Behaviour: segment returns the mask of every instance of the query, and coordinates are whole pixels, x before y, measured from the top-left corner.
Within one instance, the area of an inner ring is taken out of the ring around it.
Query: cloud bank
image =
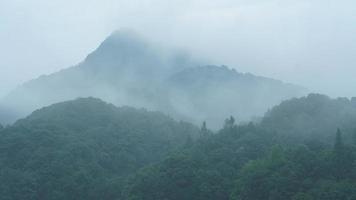
[[[214,1],[205,1],[199,0],[183,1],[175,0],[171,1],[155,0],[128,1],[106,0],[101,1],[37,0],[28,1],[22,0],[2,0],[0,4],[0,53],[2,57],[0,61],[0,96],[2,96],[23,82],[43,74],[47,74],[78,63],[90,52],[98,46],[102,40],[114,30],[122,28],[130,28],[163,45],[171,45],[188,50],[202,57],[209,58],[212,64],[225,64],[235,68],[239,71],[253,73],[303,85],[314,91],[328,94],[332,96],[356,96],[354,88],[356,84],[356,58],[356,2],[349,0],[310,1],[304,0],[276,0],[234,1],[230,0]]]

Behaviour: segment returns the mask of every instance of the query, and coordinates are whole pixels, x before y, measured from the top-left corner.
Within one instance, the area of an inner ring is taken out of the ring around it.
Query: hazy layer
[[[99,1],[39,0],[1,0],[0,5],[0,97],[22,82],[78,63],[114,30],[124,27],[129,27],[163,44],[173,44],[190,50],[196,54],[210,58],[215,64],[225,64],[235,68],[239,71],[253,73],[303,85],[315,91],[335,96],[355,96],[354,87],[356,83],[354,76],[356,72],[356,22],[356,2],[349,0],[312,1],[302,0],[270,0],[234,1],[230,0],[212,1],[192,0],[183,4],[178,0],[169,1],[157,0],[132,0],[128,1],[108,0]]]
[[[59,102],[87,96],[97,97],[119,106],[126,105],[161,111],[181,120],[185,120],[199,124],[206,120],[210,127],[219,128],[227,116],[238,116],[238,121],[247,121],[257,116],[262,116],[265,111],[283,100],[302,95],[306,92],[304,88],[267,78],[241,73],[224,66],[207,65],[186,53],[158,47],[129,31],[117,31],[107,38],[95,51],[91,53],[78,65],[47,76],[42,76],[37,79],[30,81],[13,91],[0,101],[0,123],[7,124],[27,115],[39,108]]]

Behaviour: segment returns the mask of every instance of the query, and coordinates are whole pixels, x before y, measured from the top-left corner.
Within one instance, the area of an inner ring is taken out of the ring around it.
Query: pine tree
[[[340,180],[346,177],[348,177],[349,173],[352,171],[353,165],[354,160],[351,152],[350,149],[345,146],[342,137],[342,132],[338,128],[336,135],[334,146],[334,157],[333,161],[334,163],[334,167],[335,177]]]
[[[206,123],[206,121],[204,121],[201,128],[201,136],[205,136],[208,135],[208,131]]]
[[[229,116],[231,117],[227,119],[226,118],[224,128],[228,128],[229,129],[233,128],[235,124],[235,120],[233,116]]]
[[[334,146],[334,151],[336,155],[341,154],[342,154],[343,150],[344,150],[344,146],[342,138],[342,134],[340,130],[341,129],[337,129],[337,130]]]

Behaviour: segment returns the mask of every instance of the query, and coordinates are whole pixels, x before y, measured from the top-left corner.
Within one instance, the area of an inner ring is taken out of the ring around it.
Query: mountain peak
[[[116,31],[115,31],[102,42],[98,49],[99,50],[103,48],[113,47],[120,48],[125,48],[125,49],[134,47],[138,48],[142,48],[147,46],[148,45],[144,39],[140,35],[133,31],[129,30],[118,30]]]
[[[114,32],[102,42],[100,46],[94,51],[79,65],[29,82],[14,91],[0,102],[0,118],[3,118],[2,122],[12,122],[20,117],[28,114],[35,109],[55,103],[80,97],[95,96],[117,105],[124,105],[147,108],[151,110],[159,110],[180,119],[188,119],[198,123],[202,121],[213,122],[223,121],[226,116],[238,114],[241,119],[246,119],[253,115],[260,115],[271,106],[291,97],[299,96],[300,92],[299,88],[281,83],[282,82],[239,72],[226,66],[202,65],[202,61],[197,61],[174,51],[151,43],[132,31],[122,30]],[[223,107],[218,109],[216,105]]]
[[[85,62],[98,65],[109,65],[128,64],[136,62],[143,58],[153,57],[151,48],[149,44],[141,37],[136,33],[132,31],[128,31],[117,31],[113,32],[110,36],[105,39],[96,50],[87,56]]]
[[[143,37],[139,34],[136,32],[132,30],[126,29],[122,29],[124,30],[117,30],[112,32],[107,38],[107,39],[122,40],[120,39],[129,40],[143,40]]]

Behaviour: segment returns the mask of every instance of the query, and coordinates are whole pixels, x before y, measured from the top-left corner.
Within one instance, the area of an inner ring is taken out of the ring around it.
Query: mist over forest
[[[96,97],[119,106],[126,105],[153,110],[161,111],[179,120],[190,121],[198,125],[205,121],[214,129],[220,128],[226,116],[234,116],[241,122],[262,116],[266,110],[286,99],[303,95],[307,93],[307,88],[264,77],[256,76],[252,74],[239,72],[227,66],[220,66],[208,64],[189,53],[170,49],[163,49],[143,39],[133,31],[116,31],[102,42],[100,46],[86,57],[84,61],[75,66],[67,68],[53,74],[43,76],[25,83],[13,91],[0,102],[0,110],[4,110],[0,116],[4,123],[10,123],[29,114],[34,110],[62,101],[74,99],[80,97]]]
[[[353,22],[356,5],[351,1],[258,1],[236,1],[223,0],[218,2],[191,0],[184,3],[174,0],[168,3],[160,0],[138,1],[114,1],[90,2],[79,0],[69,6],[68,2],[34,0],[30,2],[5,0],[0,3],[0,24],[4,24],[4,32],[0,31],[0,54],[4,56],[0,60],[0,200],[356,200],[356,99],[354,75],[355,26]]]

